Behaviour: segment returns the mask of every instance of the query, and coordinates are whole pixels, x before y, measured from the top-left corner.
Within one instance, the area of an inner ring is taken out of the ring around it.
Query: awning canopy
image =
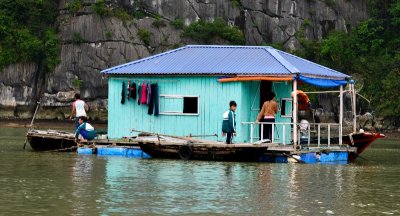
[[[330,79],[314,78],[307,77],[299,75],[297,78],[301,81],[306,83],[312,85],[319,87],[326,88],[332,88],[342,86],[347,84],[347,80],[334,80]]]

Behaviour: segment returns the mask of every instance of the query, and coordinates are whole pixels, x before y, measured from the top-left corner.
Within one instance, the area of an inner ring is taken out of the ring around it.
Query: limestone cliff
[[[75,91],[80,91],[84,99],[89,102],[91,109],[91,118],[106,120],[107,116],[107,80],[102,78],[99,71],[106,68],[158,53],[187,44],[198,43],[182,36],[182,30],[171,24],[178,19],[183,21],[186,26],[200,19],[210,21],[220,17],[230,25],[237,25],[244,33],[246,44],[251,45],[262,45],[276,43],[281,43],[288,49],[296,49],[301,46],[299,42],[300,37],[310,39],[322,39],[333,29],[345,31],[359,22],[368,18],[367,1],[363,0],[140,0],[105,0],[106,5],[110,8],[117,7],[129,14],[139,11],[144,15],[133,19],[126,19],[120,16],[101,16],[93,11],[93,5],[97,0],[81,0],[79,9],[73,12],[67,7],[74,1],[59,0],[58,34],[61,45],[61,62],[52,72],[45,74],[39,74],[40,64],[33,62],[10,65],[0,72],[0,118],[30,118],[35,105],[35,101],[40,100],[43,107],[38,117],[44,119],[65,119],[69,114],[70,102]],[[216,40],[215,43],[228,43],[222,40]]]

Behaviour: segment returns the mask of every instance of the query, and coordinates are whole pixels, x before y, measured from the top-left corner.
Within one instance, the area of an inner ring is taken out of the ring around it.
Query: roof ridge
[[[277,49],[270,47],[264,49],[270,54],[284,67],[291,73],[299,73],[299,69],[289,62],[284,59],[277,51]],[[272,50],[275,53],[271,53]],[[275,55],[278,54],[279,56]]]
[[[307,62],[319,67],[330,70],[330,71],[344,75],[348,76],[348,75],[338,71],[322,65],[318,64],[307,59],[303,58],[297,56],[280,50],[276,50],[279,52],[290,56],[304,61],[308,61]],[[304,72],[302,73],[306,73],[308,72]]]

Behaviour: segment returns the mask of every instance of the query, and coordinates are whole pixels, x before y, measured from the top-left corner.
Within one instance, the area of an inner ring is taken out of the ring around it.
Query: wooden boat
[[[33,130],[29,130],[27,134],[27,138],[29,142],[32,149],[36,151],[43,151],[62,150],[64,149],[73,151],[77,145],[75,141],[75,137],[73,133],[55,130],[39,130],[31,129]]]
[[[293,145],[265,144],[226,144],[219,142],[200,140],[196,140],[187,138],[169,137],[165,135],[157,137],[156,136],[138,137],[137,141],[142,151],[154,158],[165,158],[189,160],[204,160],[227,161],[260,161],[263,156],[284,157],[301,161],[300,159],[292,157],[295,155],[301,156],[308,153],[333,152],[339,153],[344,152],[348,152],[348,161],[352,161],[368,148],[375,139],[385,137],[380,133],[360,132],[343,136],[343,141],[344,145],[341,147],[337,146],[325,147],[318,149],[315,147],[302,150],[300,149],[293,149]]]
[[[343,136],[343,143],[344,143],[352,147],[356,147],[358,149],[357,150],[354,154],[350,154],[351,159],[353,160],[366,150],[376,139],[385,137],[385,135],[381,133],[369,132],[359,132],[357,133],[353,133]]]
[[[154,158],[164,158],[189,160],[202,160],[225,161],[260,161],[260,158],[266,151],[271,145],[269,144],[262,144],[258,145],[248,144],[231,144],[215,143],[211,144],[203,143],[194,143],[190,142],[186,143],[148,142],[139,142],[140,147],[144,153],[149,155]]]

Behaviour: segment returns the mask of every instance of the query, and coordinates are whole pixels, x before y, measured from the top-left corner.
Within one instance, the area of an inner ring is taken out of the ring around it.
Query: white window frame
[[[182,112],[174,111],[170,111],[162,112],[158,113],[161,115],[173,115],[192,116],[199,116],[200,114],[200,96],[198,95],[178,95],[164,94],[160,94],[159,97],[159,101],[161,101],[161,98],[179,99],[183,99],[183,101],[185,97],[196,98],[197,98],[198,107],[197,108],[197,113],[183,113],[183,109]],[[159,110],[161,111],[161,103],[159,103]]]
[[[281,98],[280,101],[279,111],[281,112],[281,117],[290,118],[293,116],[293,112],[291,109],[290,115],[286,114],[287,115],[282,115],[282,108],[281,110],[282,106],[282,102],[285,101],[286,101],[286,103],[285,107],[286,109],[287,101],[291,101],[290,102],[293,107],[293,99],[291,98]]]

